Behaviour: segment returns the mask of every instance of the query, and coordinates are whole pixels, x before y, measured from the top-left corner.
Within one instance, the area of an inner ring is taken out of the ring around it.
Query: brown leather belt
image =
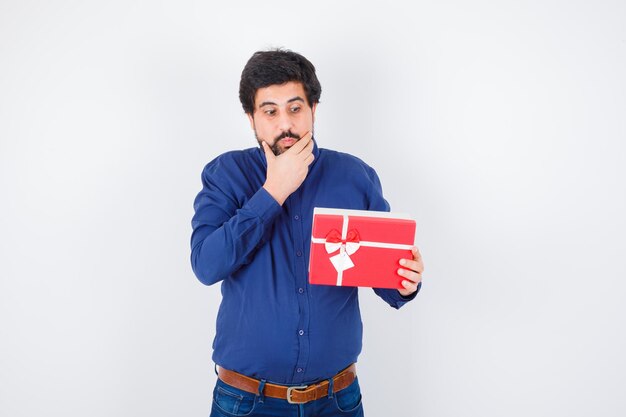
[[[269,383],[266,383],[263,392],[264,396],[286,400],[290,403],[295,404],[302,404],[328,396],[328,392],[329,380],[325,380],[308,386],[288,386]],[[261,381],[223,368],[219,367],[218,372],[218,378],[227,384],[244,391],[255,394],[258,394]],[[356,366],[353,364],[343,370],[333,377],[333,393],[340,391],[348,387],[356,379]]]

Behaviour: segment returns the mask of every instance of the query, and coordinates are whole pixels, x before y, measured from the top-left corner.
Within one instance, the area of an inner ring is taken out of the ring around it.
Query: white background
[[[304,54],[316,65],[323,88],[316,126],[318,145],[355,154],[377,169],[393,210],[411,213],[418,222],[418,243],[426,262],[423,291],[414,302],[395,312],[367,290],[361,291],[365,338],[359,368],[367,416],[626,416],[625,294],[626,210],[626,5],[620,1],[451,1],[372,4],[355,1],[220,3],[181,1],[141,2],[1,1],[0,8],[0,416],[207,416],[215,378],[210,357],[220,286],[205,287],[196,280],[189,265],[190,219],[203,165],[222,152],[256,145],[237,98],[240,71],[253,51],[280,45]]]

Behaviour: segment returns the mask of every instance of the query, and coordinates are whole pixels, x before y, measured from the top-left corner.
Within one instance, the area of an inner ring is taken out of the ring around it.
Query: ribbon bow
[[[343,240],[340,232],[333,228],[327,235],[325,241],[325,250],[330,254],[340,250],[339,254],[331,257],[330,260],[338,272],[354,267],[354,264],[349,256],[355,253],[360,247],[360,237],[358,231],[354,229],[349,230],[345,240]]]
[[[346,239],[344,240],[341,239],[341,234],[337,229],[332,229],[327,235],[325,240],[325,247],[326,251],[330,254],[338,250],[343,246],[345,251],[349,255],[351,255],[357,251],[360,247],[360,237],[358,231],[354,229],[348,231]]]

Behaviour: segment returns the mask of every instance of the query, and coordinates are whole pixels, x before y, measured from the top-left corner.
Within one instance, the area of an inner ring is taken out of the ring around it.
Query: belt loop
[[[215,362],[214,367],[214,371],[216,375],[220,375],[218,373],[217,365]]]
[[[327,381],[329,381],[328,392],[328,398],[331,399],[333,398],[334,383],[334,379],[332,377]]]
[[[259,399],[259,403],[263,403],[264,401],[264,396],[263,392],[267,381],[265,379],[261,379],[258,390]]]

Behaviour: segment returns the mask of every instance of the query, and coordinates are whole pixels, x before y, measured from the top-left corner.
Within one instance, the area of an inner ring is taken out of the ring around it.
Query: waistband
[[[290,403],[295,404],[302,404],[322,398],[329,395],[329,379],[324,380],[310,385],[292,386],[263,382],[239,373],[219,367],[218,370],[218,378],[227,384],[244,391],[255,394],[260,394],[259,389],[263,383],[263,389],[262,394],[269,397],[286,400]],[[334,393],[342,390],[348,387],[356,378],[356,365],[352,364],[331,378],[333,384],[332,391]]]

